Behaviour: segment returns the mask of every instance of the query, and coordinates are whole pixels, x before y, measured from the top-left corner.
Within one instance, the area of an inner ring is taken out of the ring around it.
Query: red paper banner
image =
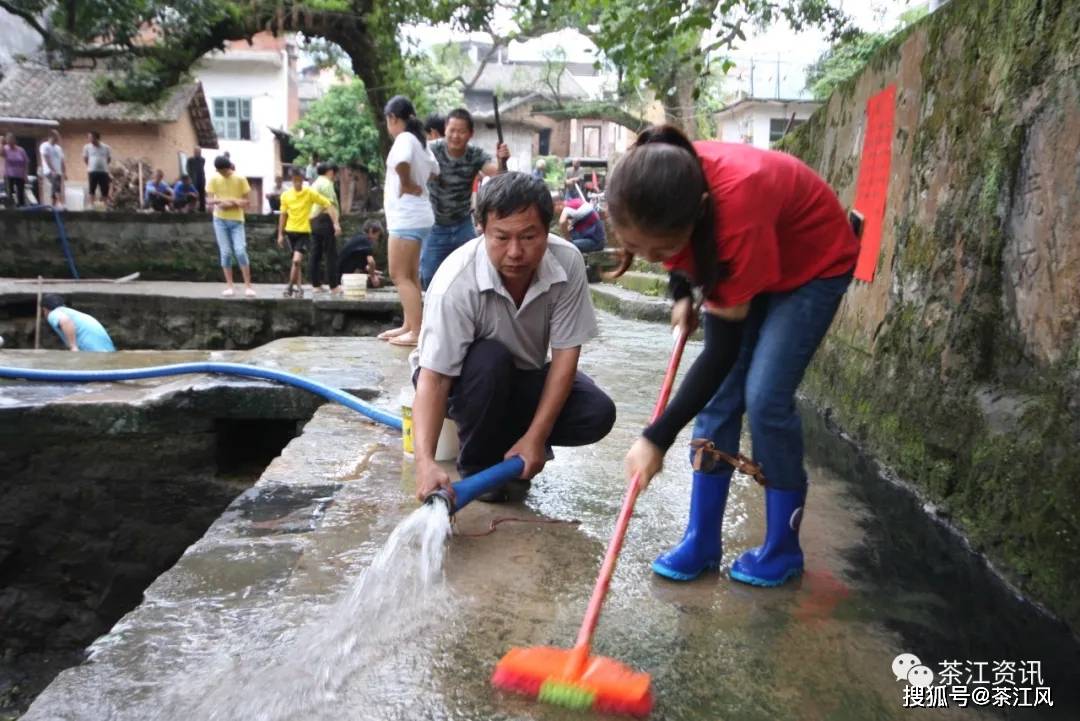
[[[857,181],[854,208],[863,215],[864,221],[860,252],[855,271],[855,278],[868,282],[873,281],[878,260],[887,195],[889,186],[894,124],[896,87],[894,83],[869,99],[866,108],[866,128]]]

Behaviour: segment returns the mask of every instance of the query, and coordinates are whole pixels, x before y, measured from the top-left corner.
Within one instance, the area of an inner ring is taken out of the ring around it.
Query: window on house
[[[788,118],[772,118],[770,121],[770,129],[769,142],[771,143],[780,139],[784,136],[789,120]],[[795,119],[791,124],[790,131],[794,129],[805,122],[805,119]]]
[[[229,140],[252,140],[251,111],[251,98],[214,98],[213,103],[213,125],[219,138]]]

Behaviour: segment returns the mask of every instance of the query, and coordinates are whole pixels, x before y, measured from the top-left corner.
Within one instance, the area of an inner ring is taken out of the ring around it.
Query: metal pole
[[[38,282],[36,312],[35,333],[34,346],[35,350],[40,349],[41,307],[42,309],[42,276],[38,275]]]

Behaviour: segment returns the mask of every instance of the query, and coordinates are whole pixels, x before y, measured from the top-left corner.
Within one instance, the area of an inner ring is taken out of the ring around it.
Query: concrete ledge
[[[614,285],[604,283],[589,285],[594,305],[598,308],[628,319],[658,322],[669,322],[671,313],[671,303],[667,299],[648,296]]]
[[[50,282],[43,286],[44,291],[61,293],[72,307],[91,314],[104,324],[119,349],[248,349],[285,337],[310,336],[371,336],[390,326],[401,316],[400,303],[393,289],[370,291],[364,300],[347,300],[323,295],[299,299],[283,298],[284,285],[257,285],[258,298],[221,297],[221,283],[186,283],[142,280],[123,284],[99,283]],[[0,279],[0,334],[5,338],[5,348],[33,348],[37,284]],[[43,323],[42,347],[54,349],[63,348],[53,330]]]
[[[610,282],[622,287],[650,297],[662,298],[666,297],[668,286],[668,275],[664,274],[636,271],[629,271]]]

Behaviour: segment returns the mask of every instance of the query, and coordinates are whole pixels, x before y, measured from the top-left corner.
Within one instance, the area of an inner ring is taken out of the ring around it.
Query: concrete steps
[[[669,300],[663,297],[651,296],[610,283],[594,283],[590,287],[593,302],[596,307],[624,318],[655,322],[666,322],[670,321],[671,305]]]
[[[636,271],[631,270],[612,282],[617,285],[649,297],[663,298],[667,295],[668,279],[666,274]]]

